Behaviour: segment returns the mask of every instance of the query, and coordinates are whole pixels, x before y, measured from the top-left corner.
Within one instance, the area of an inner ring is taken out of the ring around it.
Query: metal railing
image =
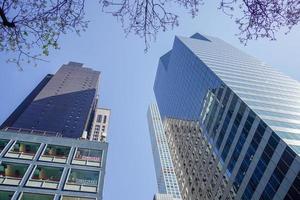
[[[7,127],[3,129],[0,131],[5,131],[10,132],[8,131],[15,132],[26,134],[40,135],[43,136],[62,137],[62,134],[59,132],[55,132],[39,130],[31,129],[22,128],[12,127]]]

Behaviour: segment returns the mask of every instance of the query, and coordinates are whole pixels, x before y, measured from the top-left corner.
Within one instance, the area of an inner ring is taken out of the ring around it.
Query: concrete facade
[[[110,109],[100,108],[96,108],[95,111],[94,118],[92,124],[91,130],[89,136],[89,140],[100,141],[106,141],[107,137],[108,128],[109,128],[110,113],[111,113]]]

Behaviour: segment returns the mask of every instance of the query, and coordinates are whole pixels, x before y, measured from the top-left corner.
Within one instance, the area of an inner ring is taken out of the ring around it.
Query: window
[[[95,127],[95,131],[99,131],[100,129],[100,125],[96,125]]]
[[[0,152],[2,152],[2,151],[8,143],[10,141],[6,140],[2,140],[1,138],[0,143]]]
[[[48,194],[44,194],[28,193],[22,193],[20,200],[52,200],[54,199],[54,195]]]
[[[71,169],[67,182],[64,187],[65,190],[81,191],[90,192],[96,192],[97,190],[98,180],[99,176],[99,172],[95,171],[90,171],[75,169]]]
[[[100,150],[88,149],[78,148],[76,152],[75,156],[73,159],[72,164],[85,165],[97,166],[101,166],[102,155],[102,151]]]
[[[97,200],[94,198],[90,198],[82,197],[78,197],[66,196],[62,196],[61,200]]]
[[[66,163],[66,161],[68,157],[70,151],[70,147],[61,146],[48,144],[43,154],[40,159],[40,160],[44,161],[57,162],[62,163]]]
[[[15,185],[19,185],[19,184],[25,173],[28,167],[29,166],[24,164],[10,163],[2,162],[2,163],[0,166],[0,184]]]
[[[107,117],[108,116],[104,115],[103,123],[106,123]]]
[[[0,191],[0,199],[3,200],[8,200],[12,199],[12,197],[14,193],[13,191]]]
[[[9,151],[5,156],[7,157],[16,158],[29,159],[33,159],[40,145],[40,144],[35,143],[27,142],[18,141],[13,145]]]
[[[102,115],[97,115],[97,120],[96,121],[100,123],[102,122]]]
[[[26,186],[35,187],[47,188],[56,189],[58,188],[59,183],[63,170],[63,168],[50,167],[46,166],[37,166],[33,173],[31,178],[30,179],[26,184]]]

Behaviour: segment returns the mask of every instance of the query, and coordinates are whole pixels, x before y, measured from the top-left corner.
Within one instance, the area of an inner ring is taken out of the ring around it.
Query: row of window
[[[54,199],[54,195],[52,194],[47,194],[29,193],[24,193],[26,192],[19,194],[18,200],[52,200]],[[63,200],[95,200],[95,198],[90,198],[74,196],[67,196],[63,195],[58,199]],[[14,191],[0,191],[0,199],[3,200],[8,200],[12,199],[13,195],[14,195]]]
[[[41,188],[54,189],[58,189],[59,183],[64,182],[63,190],[67,190],[76,191],[93,192],[97,192],[97,188],[99,176],[99,171],[93,171],[77,169],[70,169],[68,172],[66,181],[65,181],[61,180],[64,168],[60,167],[55,167],[39,165],[35,165],[32,171],[28,172],[30,175],[24,186],[30,187]],[[0,185],[12,185],[19,186],[27,171],[30,170],[28,164],[15,163],[9,162],[2,162],[0,165]]]
[[[35,156],[41,144],[37,143],[28,142],[22,141],[16,141],[9,149],[3,157],[22,159],[32,160]],[[67,160],[70,154],[71,147],[47,144],[46,148],[43,149],[43,151],[39,157],[39,160],[42,161],[62,163],[66,163]],[[89,149],[81,148],[77,148],[72,160],[72,164],[84,165],[97,166],[97,167],[101,166],[102,156],[102,151],[100,150]],[[0,153],[8,144],[10,140],[5,140],[1,139],[0,142]]]

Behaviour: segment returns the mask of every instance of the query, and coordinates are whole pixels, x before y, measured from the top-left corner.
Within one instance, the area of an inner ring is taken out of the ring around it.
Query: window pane
[[[1,138],[0,143],[0,152],[3,150],[8,143],[10,141],[6,140],[2,140]]]
[[[91,192],[96,192],[97,190],[98,180],[99,176],[99,172],[95,171],[89,171],[76,169],[72,169],[70,173],[66,184],[64,188],[68,190],[73,190]]]
[[[44,166],[37,166],[33,173],[31,178],[26,184],[27,186],[34,187],[39,187],[46,188],[57,189],[63,170],[63,168],[50,167]]]
[[[76,152],[75,156],[72,162],[74,164],[85,165],[100,166],[101,164],[102,156],[102,152],[101,150],[87,149],[78,148]]]
[[[58,162],[65,163],[69,154],[70,150],[70,147],[61,146],[55,145],[47,145],[47,147],[44,153],[40,159],[40,160],[47,161]]]
[[[53,200],[54,196],[55,195],[45,194],[41,194],[27,193],[23,193],[21,197],[21,200]]]
[[[18,158],[27,159],[33,159],[40,145],[41,144],[26,142],[18,141],[18,143],[17,141],[6,155],[6,157]]]
[[[75,197],[67,196],[63,196],[61,200],[95,200],[95,198],[91,198],[81,197]]]
[[[19,184],[25,173],[28,167],[28,165],[22,164],[13,163],[9,163],[3,162],[0,166],[0,184],[17,185]]]
[[[12,197],[14,193],[15,192],[9,191],[0,191],[0,199],[3,200],[10,200]]]

